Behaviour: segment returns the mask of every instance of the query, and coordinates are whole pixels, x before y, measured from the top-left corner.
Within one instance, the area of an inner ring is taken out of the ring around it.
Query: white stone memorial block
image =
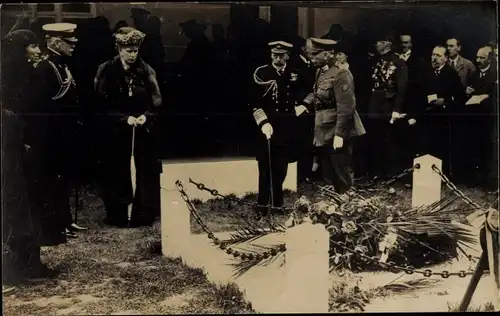
[[[329,291],[331,286],[329,274],[329,234],[323,225],[317,224],[306,223],[287,229],[286,235],[286,244],[287,250],[285,254],[285,267],[286,271],[285,282],[285,291],[281,305],[284,313],[328,313],[329,307]]]
[[[441,172],[442,168],[442,161],[439,159],[430,155],[425,155],[414,159],[414,166],[418,164],[420,167],[413,170],[413,179],[412,202],[412,207],[417,207],[431,204],[440,200],[441,198],[441,188],[442,180],[440,176],[432,167],[434,164]]]
[[[162,245],[162,251],[163,255],[175,258],[181,256],[184,250],[189,244],[191,234],[190,229],[190,212],[180,193],[176,190],[171,190],[167,191],[162,189],[161,200],[161,223]]]

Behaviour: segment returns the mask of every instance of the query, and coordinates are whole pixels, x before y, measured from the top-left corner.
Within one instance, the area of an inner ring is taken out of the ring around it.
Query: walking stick
[[[268,152],[269,168],[270,189],[271,199],[271,205],[274,206],[274,201],[273,182],[273,177],[271,159],[271,148],[270,139],[267,139]]]
[[[77,222],[78,216],[78,212],[80,204],[79,193],[79,189],[78,184],[75,188],[75,210],[74,223],[77,224],[78,224]]]
[[[136,176],[135,157],[134,153],[135,147],[135,135],[136,129],[133,125],[132,130],[131,158],[130,167],[131,176],[132,188],[132,201],[128,206],[128,221],[130,222],[131,220],[133,204],[133,200],[135,196],[136,186]]]

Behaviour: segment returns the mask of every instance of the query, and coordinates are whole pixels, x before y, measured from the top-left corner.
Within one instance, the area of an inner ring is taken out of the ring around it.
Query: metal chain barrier
[[[430,269],[416,269],[410,266],[399,266],[392,262],[384,263],[386,262],[380,262],[378,258],[368,256],[364,254],[360,251],[353,250],[341,243],[330,239],[330,242],[339,247],[357,256],[377,264],[384,268],[386,268],[394,273],[398,273],[403,272],[410,275],[416,273],[421,274],[425,277],[437,276],[441,276],[443,278],[447,278],[451,276],[457,276],[464,279],[467,275],[475,274],[473,271],[469,271],[461,270],[458,272],[451,272],[444,270],[441,272],[435,272]]]
[[[286,245],[282,244],[258,254],[244,252],[231,248],[227,245],[230,241],[222,241],[215,237],[212,231],[208,228],[199,215],[195,207],[184,189],[181,181],[176,181],[177,189],[186,203],[191,214],[203,230],[217,247],[236,258],[247,261],[259,261],[273,257],[278,254],[286,251]],[[380,262],[379,258],[368,256],[359,251],[354,250],[337,241],[330,240],[331,243],[359,257],[377,264],[395,273],[404,272],[409,275],[415,273],[423,275],[425,277],[440,276],[444,279],[454,275],[464,279],[467,275],[473,275],[472,271],[461,270],[458,272],[451,272],[444,270],[440,272],[436,272],[430,269],[416,269],[410,266],[401,266],[397,265],[393,262]],[[285,212],[293,212],[295,209],[288,207],[275,207],[271,205],[259,205],[258,203],[250,202],[220,194],[216,189],[211,189],[207,187],[202,183],[197,183],[190,178],[189,181],[199,189],[211,193],[214,197],[218,197],[235,202],[239,204],[254,207],[266,208],[270,210]],[[372,192],[385,185],[389,185],[414,171],[420,168],[420,164],[416,164],[414,167],[408,168],[386,180],[378,184],[372,183],[366,186],[352,188],[351,192],[363,199],[366,200],[360,193],[365,192]],[[483,209],[478,204],[474,202],[462,192],[433,164],[432,168],[452,191],[469,205],[477,209]],[[341,195],[335,192],[328,186],[321,186],[307,178],[308,183],[318,187],[321,192],[326,194],[338,201]],[[467,259],[471,260],[470,254]]]
[[[286,252],[286,245],[282,244],[261,253],[255,254],[233,249],[227,245],[230,241],[222,241],[215,237],[213,233],[203,221],[199,215],[194,205],[191,200],[187,194],[181,181],[176,181],[176,186],[187,206],[191,214],[204,231],[208,236],[211,241],[219,248],[235,258],[246,261],[253,261],[257,262],[273,257],[282,252]]]
[[[207,187],[202,183],[198,183],[194,181],[193,181],[190,177],[189,182],[195,185],[199,190],[206,191],[210,193],[215,197],[219,197],[225,199],[225,200],[229,200],[239,204],[244,205],[250,206],[255,208],[259,207],[260,208],[266,208],[269,210],[284,212],[288,212],[288,213],[293,211],[293,209],[294,208],[282,206],[284,207],[277,207],[270,205],[259,205],[258,203],[245,201],[241,199],[229,197],[221,194],[215,189],[211,189]]]
[[[367,191],[375,191],[381,188],[381,187],[389,185],[413,172],[415,169],[419,169],[421,167],[418,163],[413,166],[402,171],[392,176],[388,179],[380,182],[377,182],[377,180],[373,181],[373,180],[368,183],[364,185],[359,187],[358,189],[363,189]]]
[[[475,203],[456,187],[456,185],[451,182],[448,177],[441,172],[437,166],[433,164],[432,166],[432,170],[438,174],[442,179],[443,181],[447,186],[449,188],[459,197],[464,201],[475,209],[481,209],[483,208],[476,203]]]

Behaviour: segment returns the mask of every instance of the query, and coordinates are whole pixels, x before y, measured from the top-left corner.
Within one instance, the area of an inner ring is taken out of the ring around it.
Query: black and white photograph
[[[500,312],[498,53],[498,1],[442,1],[351,1],[274,1],[1,3],[0,8],[2,299],[5,316],[46,315],[151,315],[196,314],[437,312]]]

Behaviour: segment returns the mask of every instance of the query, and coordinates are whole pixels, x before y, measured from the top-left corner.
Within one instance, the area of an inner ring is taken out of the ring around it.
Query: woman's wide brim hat
[[[116,45],[121,46],[140,46],[142,43],[144,39],[145,35],[144,33],[132,27],[122,27],[114,34],[115,42],[116,40]]]
[[[24,47],[28,46],[32,44],[39,44],[39,40],[37,37],[35,33],[30,30],[24,29],[19,29],[12,32],[8,33],[4,39],[2,40],[3,44],[10,46],[14,45],[18,45]]]

